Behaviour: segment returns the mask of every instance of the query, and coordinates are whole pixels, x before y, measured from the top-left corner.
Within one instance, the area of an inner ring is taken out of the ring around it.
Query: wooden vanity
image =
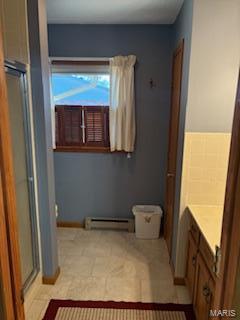
[[[223,208],[219,206],[189,206],[188,208],[190,215],[190,225],[188,239],[187,257],[186,278],[186,284],[189,290],[197,320],[203,320],[210,319],[209,315],[214,299],[216,275],[217,269],[216,250],[216,246],[220,246],[222,222]]]

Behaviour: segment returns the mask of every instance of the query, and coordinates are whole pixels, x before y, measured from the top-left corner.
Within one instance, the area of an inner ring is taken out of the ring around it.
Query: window
[[[83,151],[106,152],[110,150],[109,145],[109,96],[110,78],[107,72],[96,73],[91,71],[90,73],[82,72],[52,72],[52,89],[55,106],[56,140],[56,151]]]

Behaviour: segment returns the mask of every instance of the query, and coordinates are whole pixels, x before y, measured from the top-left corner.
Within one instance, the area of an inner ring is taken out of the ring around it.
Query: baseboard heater
[[[85,228],[89,230],[92,229],[111,229],[128,230],[128,232],[134,232],[134,219],[129,219],[109,218],[101,218],[87,217],[85,220]]]

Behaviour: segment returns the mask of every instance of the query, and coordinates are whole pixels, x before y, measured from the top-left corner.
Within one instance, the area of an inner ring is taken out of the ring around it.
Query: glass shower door
[[[17,70],[10,67],[6,67],[6,75],[8,91],[10,127],[11,129],[12,149],[15,181],[18,227],[20,250],[22,281],[23,289],[26,289],[37,273],[38,268],[37,239],[35,215],[34,188],[33,177],[30,130],[29,124],[29,113],[26,95],[26,83],[25,78],[26,76],[24,71]]]

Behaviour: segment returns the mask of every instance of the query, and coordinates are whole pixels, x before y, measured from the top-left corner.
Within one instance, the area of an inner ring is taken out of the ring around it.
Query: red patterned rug
[[[171,304],[145,303],[121,302],[104,301],[106,302],[98,301],[83,301],[61,300],[51,300],[49,304],[43,320],[154,320],[194,320],[195,318],[192,305]]]

